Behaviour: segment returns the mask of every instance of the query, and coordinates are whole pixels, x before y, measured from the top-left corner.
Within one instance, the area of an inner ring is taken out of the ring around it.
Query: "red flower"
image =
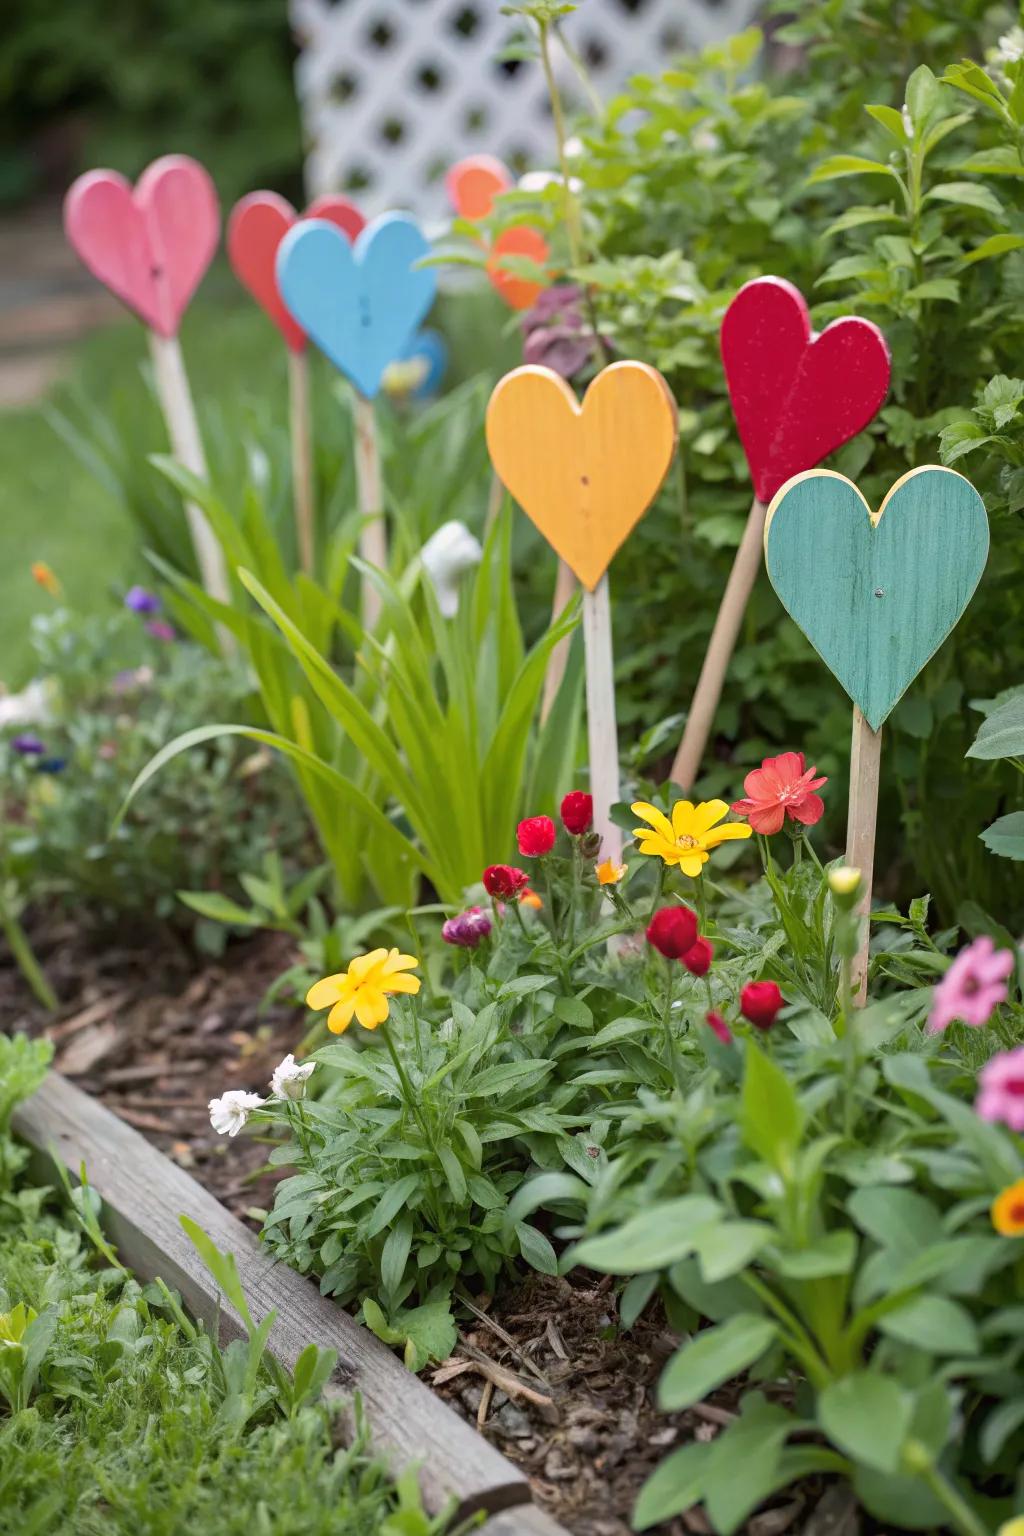
[[[486,868],[483,874],[482,879],[485,888],[490,895],[500,899],[513,897],[528,885],[529,877],[527,873],[517,867],[500,864]]]
[[[567,794],[561,802],[560,813],[562,822],[567,832],[572,835],[581,835],[589,829],[593,820],[593,800],[590,794],[579,791],[574,791]]]
[[[695,942],[681,957],[682,963],[689,972],[698,977],[706,975],[711,966],[714,953],[713,946],[710,941],[703,937],[698,937]]]
[[[647,941],[667,959],[680,959],[697,943],[697,919],[695,914],[684,905],[662,907],[654,914],[646,931]]]
[[[705,1015],[705,1021],[708,1026],[722,1043],[727,1045],[732,1043],[732,1037],[724,1018],[719,1012],[712,1010]]]
[[[756,981],[747,983],[743,988],[740,995],[740,1008],[744,1017],[761,1030],[770,1029],[783,1005],[783,999],[778,985],[773,981]]]
[[[537,816],[520,821],[517,828],[517,840],[520,854],[525,857],[540,857],[549,853],[554,845],[556,837],[556,829],[553,820],[547,816]]]
[[[735,802],[731,808],[734,813],[747,817],[754,832],[770,835],[781,831],[787,815],[796,822],[811,826],[820,820],[825,810],[821,797],[814,792],[827,782],[827,777],[815,778],[816,768],[805,769],[804,753],[788,752],[772,758],[764,758],[760,768],[752,770],[745,778],[744,785],[748,798]]]

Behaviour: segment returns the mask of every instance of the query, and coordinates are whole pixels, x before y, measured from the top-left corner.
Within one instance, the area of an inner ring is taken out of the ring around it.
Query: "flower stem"
[[[392,1038],[388,1024],[381,1024],[380,1030],[399,1078],[403,1097],[425,1136],[428,1146],[434,1149],[434,1141],[428,1124],[422,1113],[421,1105],[414,1093],[412,1085]]]
[[[671,1025],[671,1012],[674,992],[675,972],[673,968],[674,962],[666,958],[664,959],[666,979],[665,998],[661,1018],[662,1028],[665,1038],[667,1064],[677,1088],[682,1096],[683,1090],[682,1076],[674,1037]]]

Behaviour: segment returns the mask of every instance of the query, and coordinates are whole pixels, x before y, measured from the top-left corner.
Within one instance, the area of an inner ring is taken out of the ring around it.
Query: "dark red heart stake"
[[[783,279],[767,275],[744,284],[728,307],[722,321],[720,337],[722,360],[735,418],[758,500],[766,504],[789,478],[814,466],[865,427],[880,409],[890,385],[890,356],[884,336],[875,324],[858,316],[836,319],[817,335],[811,329],[808,307],[798,288]]]

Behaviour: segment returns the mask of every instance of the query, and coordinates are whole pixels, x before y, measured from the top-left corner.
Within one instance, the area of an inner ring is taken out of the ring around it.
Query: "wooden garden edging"
[[[270,1258],[254,1235],[196,1181],[102,1105],[52,1072],[36,1096],[16,1109],[13,1129],[39,1154],[62,1163],[75,1183],[83,1163],[88,1181],[103,1200],[105,1227],[125,1262],[145,1281],[158,1276],[179,1292],[194,1315],[212,1325],[219,1313],[222,1339],[243,1335],[242,1321],[223,1299],[178,1222],[183,1212],[197,1222],[221,1250],[234,1252],[243,1289],[257,1322],[272,1309],[278,1314],[268,1347],[289,1370],[309,1341],[338,1351],[338,1364],[327,1390],[341,1396],[361,1393],[376,1448],[400,1466],[416,1460],[427,1505],[437,1511],[454,1494],[462,1517],[483,1510],[496,1515],[484,1528],[488,1536],[564,1536],[564,1530],[531,1504],[531,1488],[523,1474],[401,1364],[389,1349],[338,1305],[321,1296],[314,1283]]]

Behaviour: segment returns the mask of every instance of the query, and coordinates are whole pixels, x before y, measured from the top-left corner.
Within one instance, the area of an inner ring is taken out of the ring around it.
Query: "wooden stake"
[[[566,669],[572,636],[566,636],[556,644],[550,655],[543,689],[541,709],[541,725],[546,721],[558,693]],[[556,621],[572,597],[576,584],[573,572],[561,558],[559,561],[552,607],[551,624]]]
[[[149,329],[148,334],[157,392],[175,458],[195,476],[207,480],[208,473],[196,416],[177,336],[164,337]],[[230,602],[230,588],[222,549],[201,509],[191,501],[185,501],[185,510],[204,588],[211,597],[226,604]],[[226,647],[231,642],[224,632],[222,638]]]
[[[314,501],[313,460],[308,356],[306,351],[288,347],[289,408],[294,508],[298,552],[301,568],[307,575],[312,575],[314,567]]]
[[[387,537],[383,511],[383,495],[379,451],[373,402],[357,391],[355,398],[355,458],[359,508],[364,521],[360,536],[360,554],[365,563],[386,571],[388,559]],[[362,589],[362,622],[367,630],[374,628],[380,615],[381,598],[370,580],[364,579]]]
[[[686,726],[670,775],[671,779],[685,791],[691,790],[697,778],[743,617],[761,565],[766,511],[765,505],[755,497],[750,509],[741,542],[735,557],[691,704]]]
[[[846,864],[860,871],[863,883],[863,894],[857,910],[864,924],[862,937],[852,969],[852,985],[855,1003],[861,1007],[866,1000],[870,927],[868,916],[871,906],[880,767],[881,731],[871,729],[858,707],[854,704],[853,715]]]
[[[592,592],[584,591],[582,623],[584,637],[590,781],[594,805],[594,828],[601,836],[601,858],[621,862],[622,832],[611,820],[611,807],[620,797],[618,746],[615,704],[610,596],[608,578],[606,573]]]

